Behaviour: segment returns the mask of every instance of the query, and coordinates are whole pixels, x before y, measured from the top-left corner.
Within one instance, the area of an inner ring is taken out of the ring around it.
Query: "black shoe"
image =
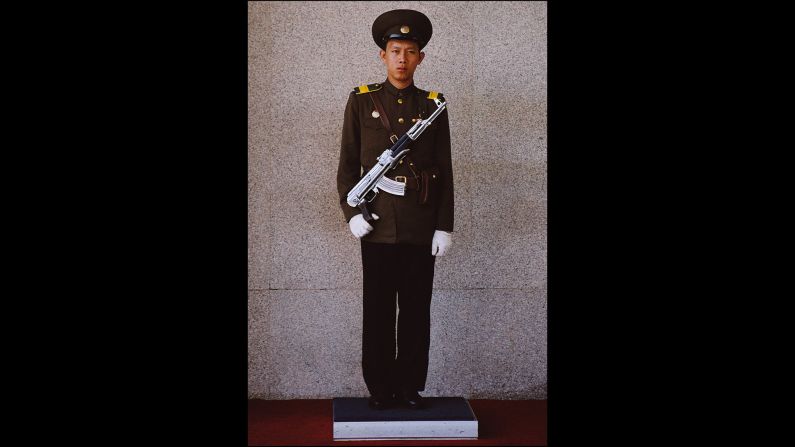
[[[378,410],[382,410],[390,407],[394,402],[391,394],[386,394],[378,393],[371,396],[368,401],[368,406],[372,409]]]
[[[397,399],[401,404],[413,409],[420,409],[425,407],[424,399],[420,396],[416,390],[405,390],[397,393]]]

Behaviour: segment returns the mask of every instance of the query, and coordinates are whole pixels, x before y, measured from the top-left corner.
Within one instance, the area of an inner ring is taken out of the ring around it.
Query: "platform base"
[[[425,397],[426,409],[411,409],[403,407],[396,407],[383,410],[374,410],[367,407],[368,398],[333,398],[333,440],[390,440],[394,439],[409,440],[478,439],[478,422],[468,402],[463,397]]]

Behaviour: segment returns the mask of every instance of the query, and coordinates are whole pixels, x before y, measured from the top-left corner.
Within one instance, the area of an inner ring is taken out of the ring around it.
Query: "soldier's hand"
[[[444,256],[448,251],[452,245],[452,234],[444,231],[436,230],[433,236],[432,243],[432,256]]]
[[[352,218],[349,222],[349,226],[352,233],[355,237],[359,239],[371,232],[373,228],[364,218],[361,213]],[[379,216],[375,213],[371,213],[374,220],[378,220]]]

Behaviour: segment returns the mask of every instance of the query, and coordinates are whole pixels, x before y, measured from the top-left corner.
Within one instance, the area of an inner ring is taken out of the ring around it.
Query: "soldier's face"
[[[417,67],[424,58],[424,52],[419,51],[418,43],[405,40],[389,40],[386,46],[386,50],[380,50],[380,56],[386,67],[389,77],[398,81],[405,82],[413,79],[413,75]]]

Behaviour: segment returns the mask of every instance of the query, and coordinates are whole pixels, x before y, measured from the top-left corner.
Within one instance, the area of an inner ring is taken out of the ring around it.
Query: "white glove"
[[[452,245],[452,234],[444,231],[436,230],[433,236],[432,243],[432,256],[444,256]]]
[[[356,238],[359,239],[366,235],[374,229],[364,218],[361,213],[352,218],[349,222],[349,226],[351,231]],[[374,220],[378,220],[379,216],[375,213],[371,213]]]

